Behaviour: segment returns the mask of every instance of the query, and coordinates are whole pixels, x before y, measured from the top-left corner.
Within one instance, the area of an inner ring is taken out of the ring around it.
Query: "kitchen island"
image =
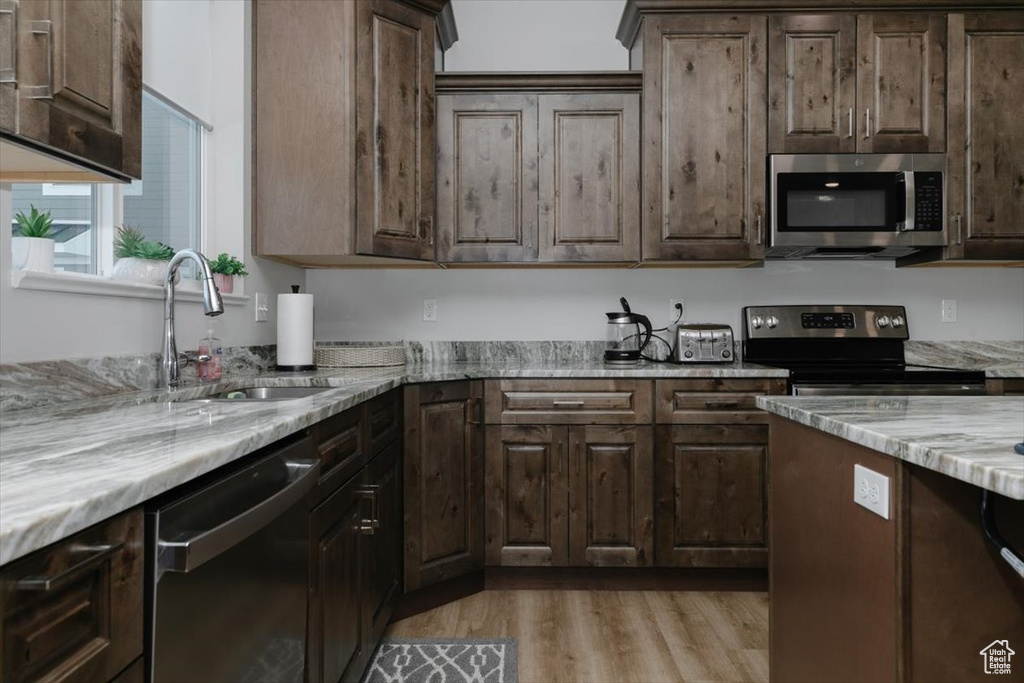
[[[981,503],[984,490],[994,502],[994,527],[1019,554],[1024,547],[1024,458],[1013,451],[1014,444],[1024,440],[1024,398],[1017,397],[760,397],[757,405],[770,412],[769,502],[770,654],[772,680],[793,681],[863,680],[930,681],[986,679],[983,650],[995,640],[1024,643],[1024,580],[1004,560],[982,531]],[[877,479],[863,486],[853,470],[858,465],[884,477],[879,489],[873,489]],[[883,515],[854,502],[857,497],[869,504],[888,503]]]

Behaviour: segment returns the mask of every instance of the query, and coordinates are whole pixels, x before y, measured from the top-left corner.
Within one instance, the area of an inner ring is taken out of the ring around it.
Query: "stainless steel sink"
[[[245,387],[216,393],[208,396],[192,399],[192,402],[235,401],[276,401],[289,400],[307,397],[329,390],[331,387]]]

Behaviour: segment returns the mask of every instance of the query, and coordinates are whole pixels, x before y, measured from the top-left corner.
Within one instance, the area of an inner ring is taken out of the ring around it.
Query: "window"
[[[175,249],[202,247],[205,137],[207,126],[155,93],[145,89],[142,104],[142,180],[129,185],[44,183],[12,185],[13,214],[30,212],[33,205],[40,211],[49,211],[53,220],[50,236],[56,241],[54,269],[60,271],[108,275],[113,265],[113,239],[116,226],[127,225],[140,228],[147,237],[167,244]],[[19,235],[16,219],[11,215],[12,235]],[[187,276],[188,264],[183,264]]]

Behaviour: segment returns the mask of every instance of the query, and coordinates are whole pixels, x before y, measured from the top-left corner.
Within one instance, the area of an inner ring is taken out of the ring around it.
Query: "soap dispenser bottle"
[[[199,380],[203,382],[219,381],[222,376],[222,351],[221,340],[215,336],[213,328],[208,328],[206,337],[200,341],[198,350],[199,356],[209,356],[210,360],[198,362],[198,372]]]

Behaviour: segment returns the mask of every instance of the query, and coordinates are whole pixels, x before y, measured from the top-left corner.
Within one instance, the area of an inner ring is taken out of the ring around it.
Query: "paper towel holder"
[[[279,364],[275,366],[276,371],[281,372],[312,372],[317,370],[317,365],[313,364],[293,365],[281,365]],[[291,294],[299,294],[300,285],[291,285]]]

